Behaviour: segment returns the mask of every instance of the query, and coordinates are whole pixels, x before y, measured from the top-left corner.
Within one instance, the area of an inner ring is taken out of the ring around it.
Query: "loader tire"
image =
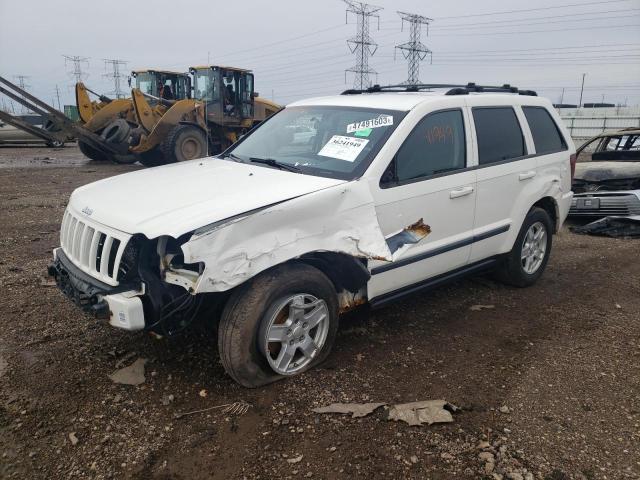
[[[128,143],[128,140],[131,133],[131,128],[127,121],[123,119],[116,119],[104,128],[101,134],[101,138],[105,140],[106,142],[114,144]]]
[[[207,139],[205,133],[198,127],[191,125],[178,125],[169,132],[167,138],[160,144],[160,149],[167,163],[171,163],[191,160],[207,156]]]
[[[110,160],[106,155],[99,151],[94,148],[88,144],[81,140],[78,140],[78,146],[80,150],[85,156],[91,160],[96,161],[106,161]]]
[[[158,147],[152,149],[138,154],[138,159],[139,163],[146,167],[154,167],[158,166],[165,165],[167,162],[164,156]]]

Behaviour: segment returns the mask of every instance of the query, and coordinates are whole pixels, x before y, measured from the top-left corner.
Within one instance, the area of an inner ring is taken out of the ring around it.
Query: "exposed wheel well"
[[[552,220],[553,226],[553,233],[557,233],[558,227],[558,207],[556,201],[551,197],[544,197],[536,202],[532,207],[532,208],[536,207],[541,208],[547,212]]]
[[[344,290],[355,293],[365,286],[370,277],[370,273],[367,268],[365,261],[347,254],[334,252],[311,252],[300,257],[298,261],[308,264],[317,268],[325,274],[330,279],[338,293]]]

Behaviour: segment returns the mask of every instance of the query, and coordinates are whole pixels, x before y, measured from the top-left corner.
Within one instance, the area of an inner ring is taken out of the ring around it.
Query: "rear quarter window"
[[[524,137],[514,109],[510,107],[476,107],[472,109],[478,145],[479,164],[483,165],[515,159],[526,155],[526,149]]]
[[[547,154],[567,150],[567,145],[552,117],[544,107],[522,107],[531,131],[537,155],[538,154]]]

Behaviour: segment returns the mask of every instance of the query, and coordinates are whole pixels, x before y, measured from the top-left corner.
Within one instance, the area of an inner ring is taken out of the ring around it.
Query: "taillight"
[[[575,172],[577,158],[576,154],[571,154],[570,157],[570,164],[571,176],[571,180],[573,180]]]

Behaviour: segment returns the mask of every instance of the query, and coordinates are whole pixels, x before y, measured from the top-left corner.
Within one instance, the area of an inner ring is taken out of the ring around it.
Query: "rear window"
[[[517,158],[526,155],[526,149],[524,137],[514,110],[510,107],[473,107],[473,115],[477,138],[479,162],[480,165],[504,161]]]
[[[547,154],[562,151],[567,149],[567,145],[559,131],[558,127],[546,109],[542,107],[523,107],[523,111],[529,125],[533,138],[537,154]]]

